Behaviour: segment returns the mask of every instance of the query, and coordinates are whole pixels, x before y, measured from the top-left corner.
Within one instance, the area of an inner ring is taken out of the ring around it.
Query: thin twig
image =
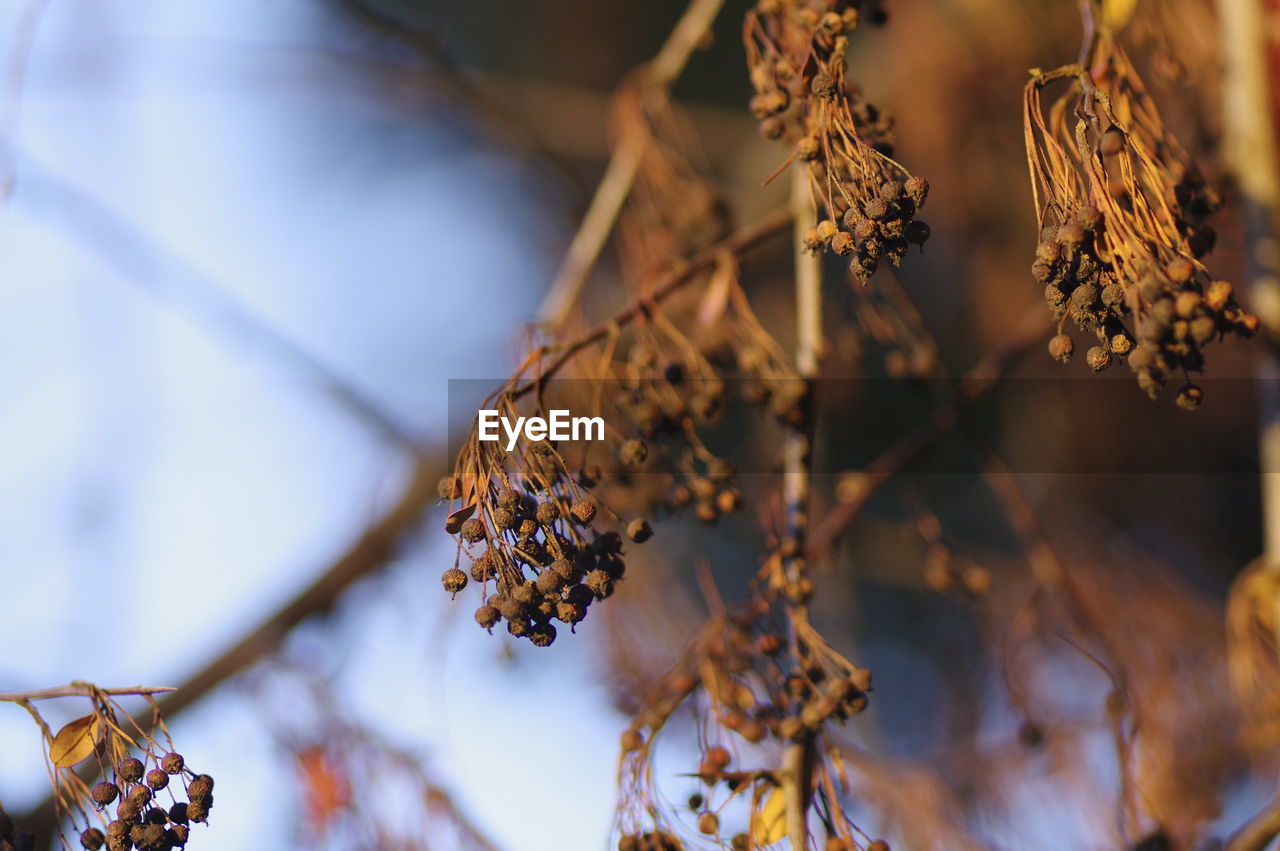
[[[1020,358],[1042,340],[1049,324],[1048,316],[1042,306],[1035,306],[1007,341],[986,355],[966,373],[953,397],[939,406],[923,421],[861,471],[858,488],[830,511],[815,528],[808,542],[807,555],[811,560],[827,552],[847,526],[858,516],[872,494],[882,485],[917,458],[958,423],[960,412],[969,404],[987,395]]]
[[[561,327],[577,300],[629,194],[644,154],[644,147],[633,134],[623,134],[561,264],[539,310],[538,321],[552,328]],[[722,7],[724,0],[692,0],[655,59],[640,69],[640,85],[657,90],[667,90],[680,75],[693,51],[703,39]]]
[[[75,696],[92,697],[99,695],[115,696],[160,694],[175,691],[174,687],[152,687],[142,686],[111,688],[99,688],[90,683],[82,681],[74,681],[64,686],[20,692],[0,693],[0,702],[8,702],[21,703],[27,701],[33,701]]]
[[[158,702],[163,717],[169,719],[201,700],[217,687],[275,651],[288,633],[306,618],[329,611],[351,585],[386,565],[397,553],[407,537],[417,529],[425,513],[437,498],[437,483],[444,464],[420,462],[396,505],[365,530],[346,552],[306,589],[243,636],[220,655]],[[51,795],[18,820],[38,835],[51,835],[56,827],[54,799]],[[151,730],[153,718],[139,722],[142,729]]]
[[[698,273],[713,267],[720,256],[727,253],[736,254],[747,251],[784,229],[792,219],[791,211],[786,210],[776,212],[752,225],[742,229],[687,261],[666,274],[647,295],[643,301],[636,301],[566,345],[557,349],[558,355],[542,369],[538,377],[513,391],[512,397],[518,399],[542,386],[582,350],[606,338],[650,309],[650,305],[660,303],[694,279]]]
[[[812,461],[813,414],[812,381],[818,374],[818,360],[822,342],[821,257],[805,248],[805,234],[816,222],[816,212],[809,186],[808,163],[793,165],[791,207],[793,216],[796,289],[796,368],[801,380],[806,383],[801,420],[786,438],[783,485],[789,555],[784,565],[788,584],[791,588],[799,588],[807,570],[805,547],[809,513],[809,498]],[[805,851],[809,836],[807,818],[811,795],[812,737],[807,735],[805,740],[788,745],[783,764],[784,787],[787,795],[787,831],[793,851]],[[794,625],[807,622],[807,604],[800,599],[791,603],[792,651],[799,658]]]

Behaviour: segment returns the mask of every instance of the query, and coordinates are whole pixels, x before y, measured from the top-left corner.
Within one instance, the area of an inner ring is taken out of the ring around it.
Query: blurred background
[[[643,677],[662,670],[707,612],[690,565],[705,559],[728,599],[757,568],[761,539],[750,513],[710,531],[672,522],[661,554],[640,555],[615,605],[545,651],[482,633],[437,584],[455,554],[433,496],[450,435],[468,422],[448,405],[449,379],[501,379],[517,365],[530,323],[610,152],[610,91],[661,44],[684,3],[337,0],[10,0],[0,4],[0,258],[0,439],[1,691],[87,680],[106,686],[181,685],[339,564],[361,578],[286,634],[169,720],[187,761],[218,779],[218,808],[191,848],[424,847],[465,847],[475,832],[504,849],[606,848],[613,822],[617,741]],[[1251,344],[1230,342],[1213,349],[1204,408],[1192,417],[1141,397],[1127,373],[1095,377],[1052,363],[1039,343],[1013,362],[1009,394],[976,409],[952,441],[880,490],[817,572],[827,636],[877,677],[871,712],[849,725],[866,779],[859,814],[903,848],[960,846],[910,835],[916,805],[944,811],[990,848],[1120,848],[1113,814],[1119,781],[1104,702],[1114,683],[1096,662],[1047,632],[1010,652],[1034,592],[1026,552],[968,445],[998,446],[1059,561],[1078,578],[1113,651],[1153,701],[1136,771],[1150,822],[1197,843],[1225,833],[1266,801],[1266,759],[1240,749],[1226,676],[1223,609],[1232,578],[1261,551]],[[866,294],[834,274],[829,282],[830,416],[820,429],[818,517],[836,502],[843,471],[862,469],[914,426],[914,415],[885,416],[872,377],[914,380],[900,359],[920,356],[959,376],[1044,303],[1028,272],[1037,235],[1022,149],[1020,94],[1027,68],[1071,61],[1081,37],[1073,3],[900,0],[885,27],[857,31],[850,72],[897,120],[897,158],[931,180],[932,242],[897,279],[915,330],[896,342],[868,332]],[[760,186],[786,156],[751,120],[740,29],[746,2],[730,2],[675,90],[693,132],[690,159],[744,224],[785,203],[785,181]],[[1182,138],[1215,177],[1217,38],[1204,4],[1178,0],[1179,25],[1140,13],[1131,35]],[[49,793],[38,732],[21,709],[0,707],[0,800],[12,815],[35,808]],[[790,347],[788,247],[761,251],[745,278],[759,316]],[[990,593],[953,595],[930,569],[941,559],[988,571]],[[608,252],[582,311],[600,318],[625,302]],[[1219,223],[1218,275],[1239,281],[1240,236],[1230,208]],[[1021,666],[1040,696],[1031,709],[1007,694],[1008,668]],[[677,735],[669,774],[675,802],[692,790],[681,748]],[[407,515],[368,552],[357,544],[399,507]],[[746,424],[726,437],[741,452],[760,451]],[[70,701],[47,709],[51,724],[82,714]],[[404,827],[400,839],[368,830],[373,823]]]

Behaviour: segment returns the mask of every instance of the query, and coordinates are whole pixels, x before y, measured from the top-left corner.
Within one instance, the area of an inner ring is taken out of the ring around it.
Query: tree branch
[[[576,302],[629,194],[644,154],[644,145],[631,134],[624,134],[612,157],[539,310],[538,320],[553,328],[561,327]],[[692,0],[656,57],[639,70],[641,86],[664,91],[671,86],[683,70],[690,56],[712,25],[725,0]]]
[[[168,720],[205,697],[218,686],[275,651],[288,633],[308,617],[329,611],[345,591],[358,580],[385,566],[396,554],[401,544],[419,525],[424,514],[437,498],[437,484],[443,465],[438,462],[429,464],[420,459],[413,476],[396,505],[369,527],[340,558],[306,589],[158,702],[161,716]],[[48,836],[55,832],[57,825],[53,796],[49,796],[27,815],[18,819],[37,835]],[[153,718],[136,720],[140,727],[150,731]]]

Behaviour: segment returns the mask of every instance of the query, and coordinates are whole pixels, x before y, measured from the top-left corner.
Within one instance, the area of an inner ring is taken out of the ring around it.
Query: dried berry
[[[483,522],[478,518],[468,518],[461,526],[460,533],[464,540],[474,543],[483,540],[486,536],[486,531]]]
[[[454,567],[445,571],[442,576],[442,583],[445,590],[451,594],[455,594],[464,589],[467,583],[467,576],[461,569]]]
[[[1049,353],[1056,360],[1066,363],[1070,361],[1074,351],[1074,344],[1071,338],[1064,334],[1059,334],[1050,339],[1049,345]]]
[[[111,804],[117,799],[119,792],[118,788],[115,784],[104,781],[100,781],[93,786],[91,792],[91,798],[98,806],[103,807]]]
[[[96,828],[89,828],[82,832],[80,839],[82,847],[91,851],[97,851],[106,843],[106,838],[102,832]]]
[[[117,769],[118,775],[127,782],[131,783],[135,783],[141,780],[145,771],[145,766],[141,761],[135,758],[129,758],[120,763]]]
[[[627,527],[627,534],[631,541],[638,543],[643,543],[653,537],[653,531],[651,526],[647,520],[637,518],[629,523]]]
[[[146,779],[147,786],[157,791],[166,787],[169,781],[169,775],[162,769],[156,768],[147,772]]]

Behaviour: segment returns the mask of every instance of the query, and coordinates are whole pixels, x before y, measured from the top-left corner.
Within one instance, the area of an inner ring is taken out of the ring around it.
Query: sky
[[[372,97],[357,68],[373,42],[355,37],[321,0],[13,0],[0,4],[2,173],[14,179],[0,211],[0,442],[0,487],[8,497],[0,518],[0,691],[45,687],[83,678],[105,686],[174,685],[303,587],[394,499],[408,472],[405,453],[327,392],[315,368],[336,375],[426,444],[444,445],[448,378],[499,376],[511,368],[511,334],[531,315],[570,227],[566,209],[533,205],[569,196],[468,134],[466,118],[438,100],[408,106]],[[561,642],[540,655],[504,654],[505,637],[487,637],[443,597],[438,576],[453,558],[450,542],[432,526],[384,575],[355,589],[324,628],[305,627],[289,646],[328,675],[354,718],[416,753],[470,815],[506,848],[601,848],[611,822],[617,735],[625,722],[610,711],[580,642]],[[262,722],[264,705],[243,682],[225,687],[175,721],[171,731],[189,763],[219,780],[213,823],[191,848],[289,847],[298,824],[290,767]],[[0,705],[0,799],[11,812],[30,806],[47,793],[39,733],[22,709]],[[83,707],[48,705],[51,724],[76,716]],[[245,331],[245,317],[270,329],[274,344]],[[525,767],[536,767],[547,782],[529,783]]]

